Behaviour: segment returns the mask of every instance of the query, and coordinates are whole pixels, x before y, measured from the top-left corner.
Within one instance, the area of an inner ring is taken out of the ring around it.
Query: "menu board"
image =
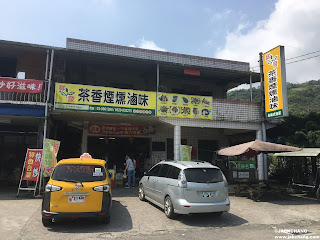
[[[186,95],[170,93],[163,93],[159,92],[157,99],[157,116],[175,117],[186,118],[210,119],[212,119],[212,97],[204,96]]]

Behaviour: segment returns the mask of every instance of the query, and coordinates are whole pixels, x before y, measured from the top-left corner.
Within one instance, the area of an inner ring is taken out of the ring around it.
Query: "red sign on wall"
[[[27,151],[26,160],[25,158],[24,172],[22,180],[33,181],[37,181],[38,178],[40,174],[40,168],[42,159],[43,151],[38,149],[28,149]]]
[[[93,124],[89,124],[89,128],[88,130],[89,134],[102,135],[109,135],[113,136],[117,135],[126,136],[130,136],[134,135],[143,136],[149,135],[149,126],[125,126],[113,125]]]
[[[192,75],[199,76],[200,76],[200,70],[199,69],[187,68],[185,66],[184,70],[184,74]]]
[[[6,78],[0,78],[0,91],[7,92],[13,92],[32,93],[42,93],[43,81],[37,80],[24,79]]]

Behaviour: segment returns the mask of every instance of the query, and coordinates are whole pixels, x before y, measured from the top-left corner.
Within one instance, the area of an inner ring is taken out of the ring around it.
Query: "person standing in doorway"
[[[124,173],[127,172],[128,184],[129,185],[125,188],[130,188],[130,187],[134,188],[135,180],[135,172],[136,164],[135,160],[132,160],[127,154],[125,158],[126,162],[126,167],[124,171]]]

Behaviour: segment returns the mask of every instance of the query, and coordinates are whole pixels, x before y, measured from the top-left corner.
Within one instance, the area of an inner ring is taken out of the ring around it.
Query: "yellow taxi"
[[[55,220],[59,218],[99,217],[105,223],[110,223],[110,212],[112,203],[111,182],[106,167],[106,163],[104,160],[92,159],[90,155],[86,153],[79,158],[65,159],[58,162],[54,170],[50,179],[45,187],[45,192],[42,204],[42,222],[44,226],[48,226]]]

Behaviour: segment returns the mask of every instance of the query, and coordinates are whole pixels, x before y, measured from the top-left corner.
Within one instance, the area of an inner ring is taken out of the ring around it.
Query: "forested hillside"
[[[316,112],[320,113],[320,80],[313,80],[308,82],[299,84],[295,84],[289,83],[287,85],[288,94],[289,114],[292,115],[306,115],[311,112]],[[250,101],[250,89],[243,89],[241,90],[237,90],[228,92],[227,97],[232,100],[239,100]],[[261,97],[261,93],[260,88],[253,88],[253,101],[260,101]]]
[[[289,111],[289,117],[284,118],[282,124],[268,130],[267,135],[268,141],[282,143],[284,144],[302,147],[320,147],[320,80],[314,81],[315,80],[304,83],[298,84],[287,83]],[[247,101],[250,100],[250,90],[248,89],[242,90],[230,91],[228,94],[228,99],[237,100],[243,100]],[[253,88],[253,101],[261,101],[261,93],[260,88]]]

